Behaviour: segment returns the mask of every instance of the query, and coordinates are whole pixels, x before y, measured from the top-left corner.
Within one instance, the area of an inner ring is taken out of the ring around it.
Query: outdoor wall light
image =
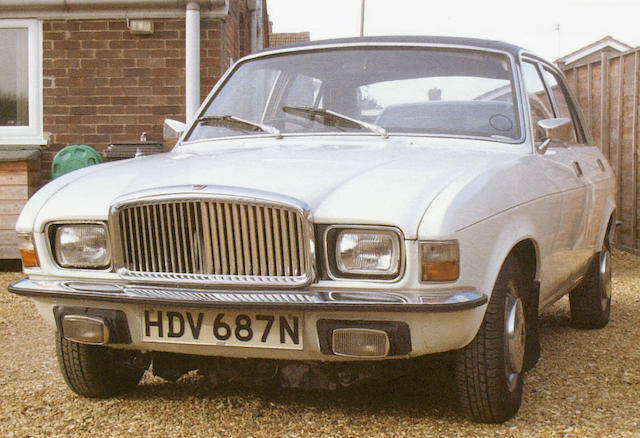
[[[152,20],[144,19],[127,19],[127,26],[131,34],[140,34],[144,35],[153,34],[154,30],[154,24]]]

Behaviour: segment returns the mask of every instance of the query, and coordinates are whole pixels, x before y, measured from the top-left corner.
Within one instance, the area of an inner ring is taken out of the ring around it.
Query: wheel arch
[[[616,226],[616,221],[617,211],[614,205],[608,211],[607,215],[603,216],[603,220],[601,224],[599,233],[598,238],[596,242],[596,252],[601,251],[607,235],[609,235],[611,242],[611,233],[615,230]]]

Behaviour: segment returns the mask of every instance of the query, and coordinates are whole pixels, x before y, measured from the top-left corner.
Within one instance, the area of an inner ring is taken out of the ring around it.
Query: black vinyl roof
[[[490,49],[504,51],[517,58],[518,53],[524,49],[518,46],[499,41],[470,38],[434,36],[376,36],[319,40],[297,43],[284,46],[278,46],[264,49],[262,53],[288,48],[300,48],[307,47],[312,48],[317,46],[364,43],[364,44],[387,43],[396,43],[400,45],[404,43],[412,44],[443,45],[461,46],[476,47],[480,49]]]

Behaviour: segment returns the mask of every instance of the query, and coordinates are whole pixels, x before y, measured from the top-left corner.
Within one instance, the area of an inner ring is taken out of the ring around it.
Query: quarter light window
[[[31,144],[42,143],[43,136],[42,129],[42,109],[41,24],[36,20],[0,20],[0,56],[3,60],[0,64],[0,144]]]

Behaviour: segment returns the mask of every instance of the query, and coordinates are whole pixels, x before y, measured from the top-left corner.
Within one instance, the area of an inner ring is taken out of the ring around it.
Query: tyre
[[[580,285],[569,294],[571,321],[572,325],[579,328],[590,329],[597,329],[605,327],[609,322],[611,306],[611,291],[612,287],[611,282],[612,275],[611,266],[611,253],[608,238],[603,245],[603,250],[596,255],[590,265],[584,279]]]
[[[115,396],[133,389],[139,382],[145,370],[145,360],[141,360],[136,352],[112,349],[107,347],[82,344],[70,341],[57,334],[57,355],[60,369],[69,388],[79,395],[91,398],[105,398]]]
[[[470,344],[457,352],[456,369],[456,377],[460,407],[465,415],[476,422],[489,423],[501,423],[514,416],[522,403],[526,336],[526,322],[523,300],[526,280],[515,257],[509,257],[503,266],[496,282],[481,326],[476,336]]]

